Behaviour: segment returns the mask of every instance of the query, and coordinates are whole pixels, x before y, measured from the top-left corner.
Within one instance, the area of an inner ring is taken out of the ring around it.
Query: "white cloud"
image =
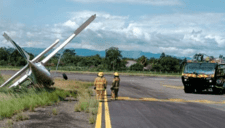
[[[176,5],[180,5],[183,3],[179,0],[137,0],[139,1],[135,0],[73,0],[71,1],[86,3],[102,2],[113,3],[123,3],[138,4],[147,4],[160,6],[165,5],[171,5],[169,6]]]
[[[62,24],[64,26],[73,28],[77,28],[78,26],[76,23],[76,22],[69,20],[67,21],[66,22]]]
[[[71,18],[63,22],[52,25],[37,26],[32,28],[27,28],[23,25],[4,25],[10,28],[3,27],[6,31],[8,35],[17,41],[23,46],[47,47],[51,44],[58,38],[60,39],[60,43],[70,36],[75,30],[79,26],[92,15],[96,13],[96,19],[65,48],[84,48],[96,50],[104,50],[112,46],[117,47],[121,50],[128,50],[158,53],[166,52],[166,54],[180,56],[193,56],[193,54],[201,52],[219,57],[219,54],[224,54],[225,43],[224,32],[225,27],[224,23],[225,14],[221,13],[207,13],[185,14],[152,15],[141,16],[139,20],[131,21],[130,16],[122,16],[114,15],[103,12],[82,11],[80,12],[71,13]],[[0,40],[4,42],[0,46],[4,46],[7,44],[1,36]],[[15,29],[14,26],[18,26],[20,29]]]

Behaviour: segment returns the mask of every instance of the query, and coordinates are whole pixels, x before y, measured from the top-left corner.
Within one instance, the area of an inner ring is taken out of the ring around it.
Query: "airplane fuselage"
[[[36,84],[42,85],[45,86],[50,86],[54,84],[53,79],[51,76],[50,72],[47,70],[41,62],[35,63],[29,61],[29,65],[31,73],[30,71],[29,76],[29,78],[32,79],[33,83]]]

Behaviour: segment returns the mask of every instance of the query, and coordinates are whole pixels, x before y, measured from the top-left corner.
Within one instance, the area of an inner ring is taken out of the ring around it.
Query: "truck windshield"
[[[215,63],[187,63],[184,70],[184,73],[191,73],[206,74],[214,74],[216,65]]]

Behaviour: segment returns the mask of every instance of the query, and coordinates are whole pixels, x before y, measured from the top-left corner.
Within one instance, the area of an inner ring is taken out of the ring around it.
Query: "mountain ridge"
[[[143,55],[147,57],[148,58],[154,57],[155,58],[159,58],[161,54],[162,53],[153,53],[149,52],[135,51],[128,51],[120,50],[123,57],[136,59],[142,56]],[[105,57],[105,51],[99,51],[87,49],[83,49],[81,48],[77,49],[73,48],[68,48],[71,50],[75,50],[76,55],[81,56],[92,56],[98,54],[102,57]],[[35,56],[41,53],[44,49],[45,48],[37,48],[27,47],[23,47],[24,50],[35,55]],[[181,57],[171,56],[174,57],[181,59],[187,58],[188,59],[192,59],[189,57]],[[52,50],[47,53],[48,54],[50,53],[54,50]],[[59,51],[60,54],[63,51]],[[165,54],[167,55],[166,52]]]

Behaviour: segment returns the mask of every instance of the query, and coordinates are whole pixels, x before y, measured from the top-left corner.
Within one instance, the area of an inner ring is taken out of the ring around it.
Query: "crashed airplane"
[[[93,15],[85,22],[68,38],[57,48],[51,53],[41,61],[39,61],[42,56],[53,48],[59,41],[59,39],[58,39],[50,46],[32,60],[29,60],[29,55],[19,46],[5,33],[3,35],[7,41],[10,41],[18,51],[27,61],[27,65],[25,66],[4,83],[0,86],[1,87],[5,86],[6,85],[13,80],[19,76],[28,69],[28,70],[24,76],[23,76],[13,84],[10,86],[9,87],[9,88],[14,87],[22,83],[26,80],[29,79],[34,84],[42,85],[48,87],[54,84],[53,79],[50,73],[45,67],[44,65],[57,53],[62,49],[74,38],[85,28],[96,18],[96,15],[97,14]]]

